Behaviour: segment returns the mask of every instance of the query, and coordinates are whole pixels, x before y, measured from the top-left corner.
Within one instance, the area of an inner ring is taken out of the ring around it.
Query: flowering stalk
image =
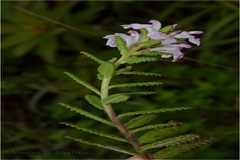
[[[159,31],[161,27],[161,23],[155,20],[148,21],[153,25],[147,24],[144,25],[140,24],[121,25],[126,29],[130,28],[137,29],[146,29],[148,33],[147,35],[140,35],[137,31],[133,30],[127,32],[131,35],[126,35],[121,33],[117,33],[113,35],[108,35],[103,38],[108,38],[107,45],[111,47],[117,47],[115,37],[117,36],[121,38],[126,43],[120,45],[125,45],[128,49],[124,48],[129,52],[122,53],[122,57],[114,63],[115,70],[121,65],[119,64],[124,64],[124,60],[132,57],[135,53],[139,52],[142,53],[140,49],[145,47],[142,42],[149,40],[163,40],[158,45],[158,47],[151,48],[149,51],[165,52],[170,54],[162,54],[162,58],[168,58],[172,56],[174,57],[173,63],[184,55],[179,51],[183,48],[190,48],[191,46],[182,41],[179,42],[176,38],[188,38],[190,42],[200,45],[200,41],[189,34],[197,33],[199,34],[203,32],[183,32],[179,33],[179,31],[175,32],[171,32],[176,26],[177,25],[169,26],[165,33]],[[141,157],[145,159],[151,159],[150,155],[144,151],[141,150],[141,145],[138,141],[120,121],[117,117],[115,113],[110,104],[103,104],[105,111],[115,125],[134,147]],[[101,92],[101,98],[103,99],[109,96],[108,91],[109,84],[112,76],[104,76],[102,83]],[[119,49],[121,52],[125,49]],[[172,34],[165,34],[168,32]]]
[[[135,23],[122,25],[123,28],[127,29],[131,28],[135,30],[129,30],[128,34],[116,33],[112,35],[108,35],[104,37],[107,41],[106,45],[117,48],[120,52],[121,56],[120,58],[113,58],[106,62],[86,52],[80,52],[90,58],[100,63],[98,77],[102,82],[100,91],[96,88],[68,72],[66,74],[82,85],[95,92],[99,97],[92,95],[88,95],[85,97],[88,102],[97,108],[105,111],[111,121],[106,120],[93,114],[78,108],[69,105],[63,104],[66,107],[88,117],[108,125],[113,126],[119,130],[125,137],[120,137],[107,133],[103,133],[96,130],[90,129],[80,126],[75,125],[70,123],[62,122],[63,124],[95,134],[123,142],[127,142],[134,146],[136,153],[131,152],[117,147],[95,143],[80,139],[68,136],[68,138],[87,144],[105,148],[145,159],[163,158],[167,158],[199,146],[208,143],[214,139],[213,137],[202,139],[197,135],[185,135],[163,140],[161,139],[176,131],[180,128],[180,123],[171,121],[165,124],[159,124],[146,126],[147,123],[155,119],[156,115],[154,113],[192,109],[192,107],[182,107],[159,109],[143,111],[130,112],[117,115],[114,111],[113,104],[126,101],[133,95],[145,95],[156,94],[152,91],[134,92],[110,94],[109,90],[113,88],[125,87],[152,86],[161,84],[161,82],[143,82],[137,83],[111,84],[111,79],[116,75],[124,74],[128,75],[161,76],[157,73],[131,71],[131,64],[145,62],[156,61],[155,56],[160,56],[163,58],[168,58],[173,57],[172,62],[175,62],[185,55],[180,51],[184,48],[191,48],[192,46],[187,44],[187,40],[193,44],[200,45],[200,39],[192,35],[195,34],[202,34],[202,31],[192,31],[188,32],[179,30],[174,30],[177,25],[171,25],[161,28],[161,23],[156,20],[150,20],[148,24],[141,24]],[[120,118],[125,116],[135,116],[137,115],[141,115],[130,120],[124,124],[120,121]],[[163,149],[151,156],[146,150],[164,147],[167,149]],[[139,138],[135,137],[135,133],[145,130],[150,130]],[[139,29],[141,33],[138,32]]]
[[[134,136],[134,135],[130,133],[128,129],[124,126],[118,118],[113,109],[111,105],[109,104],[103,104],[105,111],[109,117],[112,122],[113,122],[115,126],[128,140],[134,147],[135,149],[142,158],[147,159],[151,159],[151,156],[146,152],[141,150],[141,145],[138,141]],[[101,99],[103,99],[109,96],[109,86],[112,76],[104,76],[103,81],[102,79],[101,92]],[[115,67],[116,70],[121,63],[121,61],[122,61],[127,58],[126,56],[122,56],[118,61],[114,63]]]

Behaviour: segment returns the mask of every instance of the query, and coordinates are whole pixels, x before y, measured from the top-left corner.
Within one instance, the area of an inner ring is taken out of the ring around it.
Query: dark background
[[[2,159],[105,159],[109,158],[116,159],[126,158],[128,156],[116,152],[82,144],[63,138],[67,135],[77,136],[94,142],[105,143],[105,139],[59,124],[60,121],[66,121],[109,132],[113,132],[107,126],[94,122],[57,104],[61,102],[71,104],[104,117],[104,113],[97,111],[85,101],[84,96],[91,92],[73,81],[65,75],[63,71],[71,72],[93,85],[99,88],[100,82],[96,77],[98,64],[78,52],[85,51],[105,60],[114,57],[120,57],[117,49],[105,46],[106,40],[101,37],[110,34],[127,32],[119,25],[133,23],[146,23],[152,19],[158,20],[164,25],[178,24],[177,28],[188,31],[195,30],[201,30],[205,32],[201,37],[201,46],[192,48],[184,51],[185,57],[173,64],[170,59],[159,58],[158,62],[135,65],[134,70],[155,72],[162,74],[161,80],[164,85],[152,88],[159,94],[148,97],[136,97],[132,99],[123,106],[116,106],[117,113],[123,113],[128,111],[155,108],[194,106],[196,110],[159,114],[159,118],[154,122],[163,123],[173,120],[181,121],[184,125],[178,134],[193,133],[202,135],[203,137],[216,135],[220,137],[215,142],[192,151],[172,158],[195,159],[238,159],[239,140],[238,133],[238,115],[238,95],[239,29],[239,10],[237,1],[185,1],[181,2],[173,1],[168,2],[160,1],[145,2],[140,1],[20,1],[12,2],[2,1],[2,23],[1,27],[2,35],[2,153]],[[131,76],[120,76],[113,82],[136,82],[143,81],[145,77]],[[78,151],[83,152],[67,154],[60,151]],[[151,77],[145,80],[157,80]],[[114,146],[114,141],[109,143]]]

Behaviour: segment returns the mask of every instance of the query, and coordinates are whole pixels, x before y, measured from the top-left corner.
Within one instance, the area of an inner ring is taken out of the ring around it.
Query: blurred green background
[[[75,136],[95,142],[104,143],[106,139],[88,134],[82,131],[73,129],[59,124],[61,120],[108,132],[113,131],[106,126],[95,122],[58,105],[59,102],[67,103],[105,117],[104,113],[98,111],[84,100],[84,96],[91,92],[73,81],[62,72],[69,71],[95,86],[99,87],[100,82],[96,77],[98,64],[78,52],[85,51],[105,60],[114,57],[120,57],[116,49],[105,46],[106,40],[101,37],[108,34],[128,32],[119,25],[133,23],[146,23],[152,19],[158,20],[164,25],[178,24],[177,28],[188,31],[195,30],[201,30],[205,32],[201,37],[202,46],[193,48],[183,51],[186,57],[173,64],[170,59],[163,59],[159,58],[159,62],[135,65],[134,70],[156,72],[163,75],[158,79],[151,77],[145,80],[161,80],[164,85],[153,88],[159,94],[149,97],[136,97],[122,106],[116,106],[116,112],[121,113],[129,111],[153,108],[194,106],[196,110],[160,114],[155,123],[163,123],[173,120],[181,121],[184,125],[178,134],[193,133],[205,136],[219,136],[218,140],[213,143],[173,158],[192,159],[238,159],[239,130],[238,126],[239,118],[238,107],[239,72],[238,68],[239,56],[239,14],[238,1],[200,1],[184,2],[172,1],[168,2],[160,1],[147,2],[143,1],[32,1],[18,1],[14,2],[2,1],[2,22],[1,26],[2,40],[2,124],[2,159],[119,159],[128,157],[116,152],[82,144],[64,138],[65,135]],[[114,79],[113,83],[145,81],[143,77],[120,76]],[[66,154],[60,151],[70,151],[74,153]],[[119,145],[111,140],[110,145]],[[73,152],[78,151],[83,153]]]

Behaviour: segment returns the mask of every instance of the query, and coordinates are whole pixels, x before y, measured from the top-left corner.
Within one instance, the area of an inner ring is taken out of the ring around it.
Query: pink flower
[[[120,33],[116,33],[113,35],[108,35],[103,38],[109,39],[108,40],[106,44],[107,45],[111,47],[116,47],[115,39],[115,35],[120,37],[125,41],[126,45],[126,47],[130,47],[134,45],[143,41],[154,40],[160,40],[162,41],[158,43],[158,47],[157,44],[151,45],[149,50],[152,51],[169,53],[161,56],[163,58],[168,58],[173,57],[173,58],[172,62],[176,62],[179,59],[183,57],[184,53],[181,52],[181,49],[186,48],[190,48],[193,46],[186,44],[186,39],[190,42],[199,46],[200,44],[200,39],[192,35],[197,34],[195,35],[204,33],[202,32],[204,31],[188,31],[190,32],[179,30],[174,30],[177,26],[177,24],[173,24],[172,26],[167,26],[161,29],[162,26],[160,22],[156,20],[150,20],[149,23],[151,24],[145,24],[133,23],[129,24],[121,25],[124,29],[128,29],[131,28],[136,30],[132,30],[128,31],[128,35]],[[141,39],[144,37],[136,31],[134,31],[139,29],[146,29],[148,32],[146,36],[148,37],[148,38]]]
[[[102,38],[108,39],[108,40],[106,44],[108,46],[112,47],[116,47],[115,38],[115,36],[118,36],[122,38],[125,42],[127,47],[129,47],[135,44],[140,41],[141,37],[138,33],[139,32],[133,31],[135,30],[131,30],[127,32],[131,35],[130,36],[125,34],[120,33],[116,33],[113,35],[108,35]]]
[[[193,46],[183,43],[179,44],[171,44],[160,46],[159,47],[150,49],[150,51],[163,52],[169,53],[172,55],[163,55],[160,57],[165,58],[169,58],[173,56],[173,58],[172,62],[176,62],[178,59],[182,58],[184,54],[181,51],[182,48],[190,48]]]
[[[135,29],[140,29],[144,28],[147,29],[148,32],[157,31],[161,28],[161,23],[159,21],[155,20],[151,20],[148,22],[153,24],[142,24],[136,23],[121,25],[124,29],[132,28]]]
[[[177,40],[166,34],[159,32],[154,31],[149,33],[146,35],[152,39],[157,40],[165,40],[160,44],[168,44],[177,42]]]
[[[195,36],[190,35],[193,34],[201,34],[204,32],[200,31],[192,31],[188,32],[184,31],[179,34],[174,35],[175,38],[187,38],[189,41],[190,42],[197,45],[198,47],[200,44],[200,39],[199,38],[195,38]]]

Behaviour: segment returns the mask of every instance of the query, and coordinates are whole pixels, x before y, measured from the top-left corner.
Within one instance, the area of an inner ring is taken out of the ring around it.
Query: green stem
[[[150,155],[146,152],[141,150],[141,145],[138,141],[134,136],[133,134],[129,132],[129,131],[121,122],[117,117],[117,116],[114,111],[111,105],[109,104],[103,104],[105,111],[109,117],[112,122],[113,122],[115,126],[128,140],[134,147],[135,149],[142,158],[147,159],[151,159]],[[108,89],[112,76],[104,76],[104,78],[102,82],[101,91],[101,99],[108,97],[109,93],[109,89]],[[129,57],[125,55],[124,57],[124,55],[116,62],[115,63],[116,70],[121,63],[123,61],[127,58]]]

